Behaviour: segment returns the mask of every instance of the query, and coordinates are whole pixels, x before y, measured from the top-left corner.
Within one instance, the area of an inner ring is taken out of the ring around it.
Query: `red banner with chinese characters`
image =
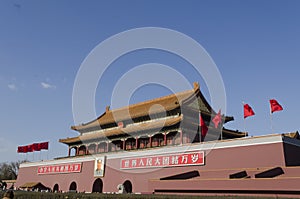
[[[182,166],[197,165],[204,165],[204,153],[203,151],[193,152],[186,153],[165,155],[151,156],[138,157],[132,158],[122,159],[121,162],[121,169],[128,169],[145,168],[166,167]]]
[[[65,164],[53,165],[39,166],[38,169],[38,174],[50,174],[67,173],[77,173],[81,172],[82,164],[83,163],[71,163],[69,164]]]

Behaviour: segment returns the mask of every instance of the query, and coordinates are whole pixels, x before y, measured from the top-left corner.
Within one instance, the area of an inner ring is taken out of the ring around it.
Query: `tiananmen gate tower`
[[[300,142],[298,132],[249,137],[246,132],[224,128],[223,124],[234,120],[232,116],[221,115],[219,123],[215,124],[211,122],[218,114],[218,110],[213,110],[201,92],[199,84],[195,82],[193,89],[154,99],[112,110],[107,106],[105,112],[93,121],[70,127],[79,133],[76,137],[62,138],[58,141],[68,146],[68,156],[36,162],[27,162],[20,165],[19,173],[15,187],[22,187],[29,183],[39,183],[55,192],[64,191],[114,193],[120,190],[127,193],[170,194],[236,194],[259,195],[278,194],[291,196],[300,196]],[[202,131],[206,128],[207,132]]]

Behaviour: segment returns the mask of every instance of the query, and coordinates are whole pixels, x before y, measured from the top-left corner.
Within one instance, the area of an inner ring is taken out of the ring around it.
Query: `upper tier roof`
[[[149,115],[150,109],[152,114],[157,113],[164,111],[168,111],[173,110],[180,107],[182,103],[196,96],[199,96],[201,101],[199,104],[201,112],[208,113],[215,113],[210,106],[200,91],[198,83],[194,83],[194,88],[190,90],[185,91],[154,99],[131,105],[117,109],[113,110],[106,109],[104,113],[96,119],[88,123],[75,126],[72,126],[71,129],[79,131],[83,131],[83,130],[101,126],[108,124],[114,123],[140,117]],[[226,117],[225,122],[233,119],[234,118]]]

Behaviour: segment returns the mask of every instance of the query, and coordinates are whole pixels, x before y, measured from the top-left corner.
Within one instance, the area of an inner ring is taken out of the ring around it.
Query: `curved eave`
[[[194,83],[194,87],[193,89],[157,98],[139,103],[113,110],[108,110],[96,119],[85,124],[80,125],[76,126],[71,126],[71,130],[82,131],[95,128],[100,127],[107,124],[117,123],[117,122],[149,115],[149,111],[151,108],[151,113],[156,114],[154,113],[159,113],[163,111],[171,111],[176,109],[185,103],[188,103],[196,98],[194,97],[200,97],[205,106],[209,112],[208,114],[216,114],[202,94],[198,83]],[[233,117],[225,116],[225,123],[233,120]],[[158,105],[160,106],[153,106]]]
[[[231,136],[229,137],[239,138],[248,136],[248,133],[247,132],[243,132],[231,130],[229,129],[223,128],[223,129],[222,131],[225,136]]]
[[[170,111],[175,109],[179,107],[183,100],[189,97],[194,94],[194,90],[189,90],[182,92],[162,97],[136,104],[121,108],[120,109],[110,110],[106,112],[100,117],[98,119],[83,125],[76,126],[72,126],[71,129],[79,131],[90,128],[97,127],[107,124],[113,123],[117,123],[117,122],[149,115],[149,111],[151,108],[151,113],[155,114],[164,111]],[[153,106],[158,105],[160,106]]]
[[[71,126],[71,129],[74,130],[78,131],[82,129],[89,128],[91,128],[88,126],[94,125],[92,126],[97,126],[97,125],[94,124],[97,123],[98,120],[106,114],[106,112],[105,112],[100,115],[100,116],[93,120],[84,124],[79,125],[75,126]],[[100,125],[100,123],[98,123],[98,125],[99,127]]]
[[[298,131],[294,132],[286,133],[281,134],[286,137],[297,139],[300,139],[300,136]]]
[[[114,136],[120,136],[124,135],[141,131],[145,131],[153,129],[161,129],[164,127],[169,127],[177,124],[182,121],[183,116],[179,116],[177,117],[171,118],[164,120],[164,119],[136,124],[123,128],[119,128],[108,130],[92,133],[87,133],[80,136],[75,137],[71,138],[61,139],[58,141],[62,143],[69,144],[78,143],[91,140],[107,138]]]
[[[225,116],[225,123],[229,122],[234,120],[234,117],[232,116]]]

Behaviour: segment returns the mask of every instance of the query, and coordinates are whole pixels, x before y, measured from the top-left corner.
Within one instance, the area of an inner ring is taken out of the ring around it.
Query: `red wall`
[[[127,180],[130,180],[133,186],[133,192],[152,192],[149,182],[150,179],[157,179],[168,176],[190,171],[195,170],[199,170],[201,178],[201,171],[206,171],[214,169],[235,169],[238,171],[245,168],[270,167],[281,166],[285,166],[285,162],[282,143],[275,143],[271,144],[257,145],[238,147],[215,149],[205,153],[207,153],[205,161],[207,165],[201,166],[173,167],[171,168],[144,169],[128,170],[118,170],[120,167],[120,159],[106,159],[105,177],[103,179],[103,192],[117,192],[117,185],[123,183]],[[41,182],[46,186],[52,189],[57,182],[60,190],[68,191],[71,182],[75,181],[77,184],[77,190],[81,192],[84,191],[91,192],[94,180],[93,172],[94,168],[94,161],[89,161],[87,162],[83,162],[81,173],[42,175],[37,175],[37,167],[26,167],[20,168],[16,185],[17,187],[27,182]],[[222,174],[218,176],[217,172],[205,172],[206,177],[216,177],[226,176],[226,174]],[[154,151],[155,153],[155,149],[149,149]],[[76,160],[75,156],[72,160]]]

